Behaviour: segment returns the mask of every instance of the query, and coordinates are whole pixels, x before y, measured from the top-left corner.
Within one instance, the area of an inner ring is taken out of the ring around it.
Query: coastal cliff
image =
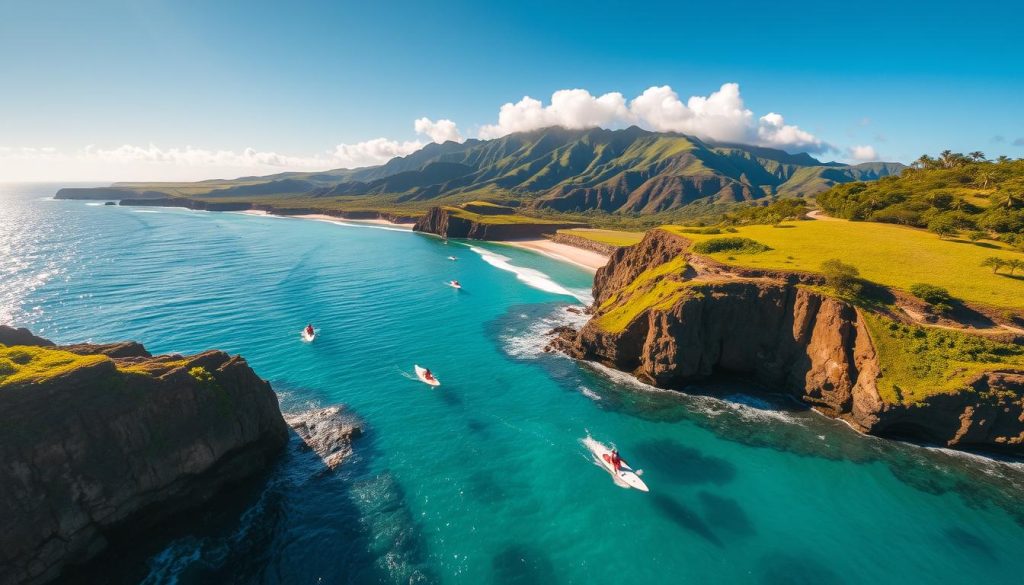
[[[875,338],[879,329],[906,327],[884,315],[877,315],[807,283],[807,275],[736,275],[689,251],[687,239],[661,230],[652,230],[638,245],[617,251],[595,277],[593,318],[578,331],[562,328],[552,346],[577,358],[597,361],[634,375],[642,381],[662,388],[681,389],[717,373],[749,378],[772,391],[783,392],[826,415],[844,420],[859,431],[881,436],[918,440],[950,447],[1024,455],[1024,369],[995,366],[962,367],[963,384],[922,397],[905,396],[890,379],[891,343],[880,345]]]
[[[151,356],[140,344],[129,342],[119,344],[56,346],[25,331],[0,326],[0,518],[4,518],[0,539],[0,584],[44,583],[59,576],[63,568],[83,563],[103,552],[113,539],[125,539],[152,529],[158,522],[208,501],[219,489],[265,473],[288,441],[289,431],[270,385],[258,377],[242,358],[213,350],[190,356]]]
[[[417,231],[436,234],[446,238],[462,238],[484,240],[508,240],[540,238],[548,234],[553,234],[560,229],[582,227],[580,223],[555,222],[508,214],[485,215],[454,207],[433,207],[424,215],[418,219],[413,229]]]

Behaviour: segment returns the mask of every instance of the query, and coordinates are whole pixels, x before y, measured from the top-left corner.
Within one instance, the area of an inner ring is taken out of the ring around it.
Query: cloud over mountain
[[[527,95],[515,103],[505,103],[499,110],[497,123],[481,126],[479,138],[490,139],[516,132],[533,130],[549,126],[561,126],[572,129],[597,127],[614,128],[635,124],[649,130],[679,132],[717,141],[745,143],[799,151],[820,152],[831,149],[829,145],[798,126],[786,124],[783,116],[774,112],[758,117],[745,106],[738,83],[727,83],[707,96],[691,96],[684,102],[670,86],[652,86],[630,101],[618,91],[595,96],[583,88],[554,91],[549,105]]]

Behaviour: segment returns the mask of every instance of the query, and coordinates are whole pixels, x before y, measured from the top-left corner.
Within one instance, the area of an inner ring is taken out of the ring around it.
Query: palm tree
[[[948,149],[940,152],[939,159],[943,168],[949,168],[953,166],[954,153]]]
[[[995,172],[986,170],[978,173],[976,180],[981,182],[981,188],[987,188],[990,183],[995,179]]]
[[[1000,155],[997,159],[998,164],[999,163],[1007,163],[1011,161],[1011,159],[1006,155]]]
[[[1005,266],[1008,262],[998,257],[989,257],[982,260],[981,266],[987,267],[991,267],[993,269],[993,273],[997,273],[999,269]]]
[[[972,151],[968,156],[976,162],[980,162],[985,160],[985,156],[983,152],[979,151]]]
[[[1014,207],[1021,203],[1021,196],[1018,194],[1007,190],[999,193],[997,201],[999,205],[1004,205],[1009,209]]]
[[[926,154],[924,154],[915,161],[912,166],[919,168],[925,169],[932,168],[936,165],[936,160]]]

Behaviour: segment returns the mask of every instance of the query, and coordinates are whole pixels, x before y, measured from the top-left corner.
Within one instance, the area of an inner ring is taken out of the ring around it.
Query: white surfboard
[[[420,381],[431,386],[436,387],[442,385],[436,377],[428,378],[426,376],[426,368],[423,368],[418,365],[414,365],[414,369],[417,377]]]
[[[649,488],[634,470],[624,462],[621,463],[620,468],[617,474],[614,471],[611,461],[611,449],[589,436],[580,440],[591,453],[594,461],[601,466],[618,480],[616,483],[623,487],[632,488],[645,492],[649,492]]]
[[[446,282],[447,286],[457,289],[461,289],[462,288],[461,284],[456,283],[453,281],[447,283]]]

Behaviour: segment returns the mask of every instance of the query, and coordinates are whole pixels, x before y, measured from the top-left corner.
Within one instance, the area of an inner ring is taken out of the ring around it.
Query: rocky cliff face
[[[140,344],[129,343],[104,346],[81,345],[56,348],[80,354],[108,356],[59,374],[27,382],[0,383],[0,539],[0,584],[42,583],[56,578],[64,567],[89,560],[107,547],[111,535],[132,532],[134,527],[152,527],[161,520],[206,501],[223,486],[263,473],[288,441],[288,430],[270,385],[258,377],[242,358],[213,350],[192,356],[150,356]],[[0,326],[0,345],[26,344],[25,333]]]
[[[444,207],[433,207],[424,215],[418,219],[413,230],[436,234],[446,238],[462,238],[484,240],[507,240],[539,238],[547,234],[554,234],[557,230],[578,227],[583,227],[580,223],[489,223],[461,217],[454,212]]]
[[[1024,372],[987,372],[973,381],[971,389],[949,394],[939,394],[917,404],[888,403],[879,395],[880,361],[860,309],[845,302],[782,279],[704,273],[702,262],[690,262],[684,273],[664,275],[685,284],[684,293],[668,306],[642,311],[621,330],[611,331],[601,325],[601,317],[608,309],[607,301],[620,293],[642,273],[687,252],[687,240],[655,229],[639,245],[617,251],[594,279],[594,318],[579,331],[562,330],[553,345],[577,358],[599,361],[661,388],[681,388],[716,373],[740,374],[774,391],[781,391],[829,416],[845,420],[860,431],[883,436],[909,438],[957,448],[999,451],[1024,456]]]

